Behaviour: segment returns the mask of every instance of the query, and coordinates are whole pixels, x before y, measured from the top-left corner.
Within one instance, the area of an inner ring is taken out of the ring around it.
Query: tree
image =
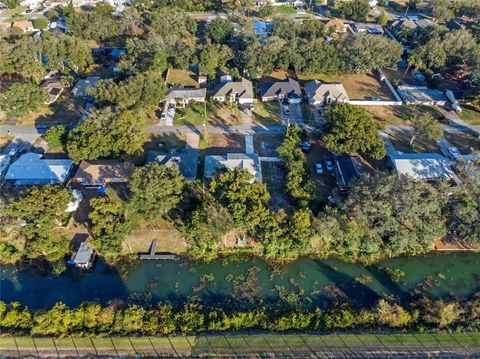
[[[146,73],[136,75],[118,83],[111,79],[103,80],[99,81],[95,87],[87,89],[87,92],[94,97],[95,101],[103,105],[115,106],[121,109],[147,109],[157,105],[163,100],[165,91],[165,85],[161,73]],[[157,58],[160,63],[152,63],[152,66],[162,66],[161,59]]]
[[[10,116],[19,117],[29,112],[37,111],[42,104],[47,100],[47,94],[44,89],[33,83],[27,82],[14,82],[4,91],[0,93],[0,107]]]
[[[33,26],[35,29],[42,30],[46,29],[48,26],[48,21],[46,18],[40,17],[33,20]]]
[[[231,37],[233,33],[233,25],[231,21],[223,19],[218,16],[208,23],[206,30],[206,36],[214,43],[220,44],[223,43]]]
[[[267,4],[259,9],[259,16],[265,19],[271,17],[274,13],[275,10],[273,6],[269,3],[267,3]]]
[[[65,126],[61,125],[57,125],[59,126],[54,126],[48,129],[45,135],[45,139],[47,143],[50,147],[62,147],[65,145],[67,138],[68,134],[68,130]]]
[[[376,248],[374,252],[366,251],[365,256],[380,257],[392,257],[400,255],[416,255],[425,253],[431,250],[436,239],[443,237],[446,233],[445,219],[442,212],[446,201],[445,195],[428,183],[417,181],[408,176],[395,174],[390,176],[380,172],[370,175],[365,175],[357,182],[351,186],[346,206],[351,214],[351,218],[368,230],[362,242],[368,243],[372,249]]]
[[[65,253],[68,248],[67,244],[64,239],[53,233],[54,229],[65,224],[70,214],[65,212],[68,204],[72,198],[69,192],[64,187],[56,186],[35,186],[25,192],[18,198],[12,199],[8,202],[6,210],[8,214],[23,221],[25,224],[22,228],[22,233],[27,239],[25,250],[25,255],[29,258],[36,258],[42,256],[58,259]]]
[[[419,305],[421,309],[421,317],[426,323],[434,325],[439,328],[443,328],[449,325],[458,320],[461,315],[463,311],[458,302],[454,300],[448,301],[441,299],[434,300],[425,297],[420,300]]]
[[[343,40],[340,44],[340,56],[343,60],[345,70],[352,70],[358,73],[367,73],[380,68],[388,66],[392,66],[399,62],[403,53],[403,46],[398,42],[387,37],[364,33],[358,33],[351,37]]]
[[[341,3],[339,9],[343,16],[356,21],[366,21],[370,9],[369,0],[352,0],[350,1],[346,1]]]
[[[375,158],[379,159],[383,158],[386,154],[383,141],[378,134],[376,125],[374,121],[363,109],[345,104],[340,104],[328,109],[325,113],[325,130],[322,138],[327,148],[332,151],[337,152],[352,152],[368,154]]]
[[[132,193],[130,205],[135,211],[143,216],[148,221],[159,219],[167,215],[172,209],[176,208],[182,199],[183,191],[185,184],[185,180],[176,166],[172,168],[160,165],[154,162],[144,167],[135,169],[129,181],[129,188]]]
[[[410,146],[413,146],[414,140],[419,137],[427,141],[435,141],[440,139],[443,135],[443,131],[438,121],[437,121],[429,114],[419,116],[415,116],[413,120],[412,132],[412,136],[410,140]]]
[[[383,26],[386,26],[388,22],[389,18],[385,13],[386,12],[382,12],[378,17],[377,19],[377,23]]]
[[[199,56],[199,63],[200,71],[210,77],[215,78],[216,76],[216,71],[219,70],[226,71],[226,63],[234,57],[232,50],[228,46],[224,45],[218,45],[208,44],[201,49]]]
[[[127,221],[122,204],[111,200],[107,197],[92,198],[90,203],[93,208],[89,215],[89,218],[92,222],[93,227],[92,231],[94,242],[97,248],[102,255],[108,258],[115,257],[121,253],[121,245],[125,237],[131,229],[130,223]]]
[[[404,327],[409,325],[412,321],[411,315],[402,307],[398,304],[394,303],[390,303],[383,299],[380,299],[377,304],[376,310],[377,320],[380,325],[385,325],[392,328]]]
[[[2,2],[10,9],[14,9],[16,8],[20,5],[20,1],[18,0],[6,0]]]
[[[84,160],[91,160],[103,157],[127,158],[138,155],[143,152],[143,146],[146,140],[146,135],[143,130],[147,123],[144,118],[131,111],[120,112],[107,107],[102,109],[92,111],[89,115],[86,120],[69,132],[67,144],[67,150],[70,157],[77,164]]]
[[[420,5],[421,1],[422,0],[408,0],[407,4],[411,11],[412,10],[416,10],[419,5]]]
[[[477,246],[480,244],[480,213],[480,164],[479,161],[463,162],[457,168],[465,168],[459,174],[463,183],[454,190],[454,200],[450,202],[447,208],[448,212],[448,219],[449,231],[463,239],[472,245]]]
[[[214,177],[211,182],[209,187],[209,191],[219,202],[223,206],[229,211],[237,228],[241,228],[248,231],[253,229],[269,216],[269,212],[267,207],[270,197],[265,184],[257,181],[252,182],[252,175],[245,170],[234,170],[221,173]]]
[[[451,0],[435,0],[432,5],[432,14],[433,16],[436,20],[446,22],[452,19],[455,15],[451,8],[452,4]]]

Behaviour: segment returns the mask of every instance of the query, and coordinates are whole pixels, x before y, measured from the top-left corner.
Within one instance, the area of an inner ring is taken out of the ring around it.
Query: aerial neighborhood
[[[58,276],[66,270],[90,271],[99,259],[113,265],[127,257],[137,260],[170,260],[178,256],[207,262],[232,254],[257,256],[271,263],[286,263],[302,257],[331,258],[368,265],[394,257],[422,255],[434,251],[477,251],[480,247],[480,5],[477,0],[358,0],[268,1],[20,0],[0,1],[0,261],[5,264],[42,261]]]

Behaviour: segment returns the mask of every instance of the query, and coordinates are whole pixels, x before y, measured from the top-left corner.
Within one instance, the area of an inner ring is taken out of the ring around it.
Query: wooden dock
[[[171,254],[156,254],[156,252],[157,240],[153,240],[151,244],[149,253],[147,254],[141,254],[140,256],[140,260],[171,260],[175,259],[175,255]]]

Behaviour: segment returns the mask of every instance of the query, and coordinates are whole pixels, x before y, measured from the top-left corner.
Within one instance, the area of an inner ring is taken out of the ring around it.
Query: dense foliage
[[[92,160],[105,157],[126,158],[139,155],[143,152],[143,146],[146,140],[146,134],[142,132],[146,125],[146,120],[140,115],[129,110],[125,111],[116,110],[109,107],[104,108],[92,111],[83,123],[82,123],[69,132],[67,146],[69,157],[77,164],[84,160]]]
[[[312,200],[314,196],[314,186],[312,181],[310,172],[307,165],[305,157],[300,147],[302,139],[302,131],[298,125],[293,125],[288,128],[282,144],[277,149],[279,155],[283,158],[285,167],[287,171],[287,175],[285,185],[287,192],[299,205],[301,207],[307,208],[310,200]]]
[[[346,104],[344,105],[337,105],[329,109],[325,113],[325,131],[322,138],[327,148],[334,152],[343,152],[364,153],[378,159],[383,158],[386,154],[382,138],[378,134],[378,129],[372,117],[367,114],[365,110]]]
[[[8,87],[5,91],[0,92],[0,109],[6,112],[10,116],[21,116],[30,112],[38,110],[42,103],[44,103],[47,99],[47,95],[44,89],[38,87],[36,84],[28,82],[15,82]]]
[[[199,334],[203,332],[235,332],[257,330],[264,330],[277,332],[290,331],[365,330],[376,332],[387,329],[399,329],[413,331],[425,331],[425,329],[459,329],[478,330],[480,326],[480,297],[477,293],[472,299],[461,301],[454,299],[435,299],[423,298],[407,306],[381,299],[370,308],[355,308],[345,303],[331,306],[325,309],[315,308],[308,310],[273,310],[261,306],[254,309],[228,309],[204,306],[200,303],[192,301],[179,308],[166,304],[143,306],[136,304],[113,303],[104,307],[96,303],[86,302],[75,308],[70,308],[62,303],[57,303],[51,309],[33,311],[14,302],[9,304],[0,301],[0,327],[5,332],[53,336],[80,335],[148,335]]]

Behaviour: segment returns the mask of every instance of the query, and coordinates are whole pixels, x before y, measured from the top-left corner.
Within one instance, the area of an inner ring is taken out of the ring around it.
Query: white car
[[[451,157],[452,159],[456,159],[461,155],[459,151],[456,147],[449,147],[448,150],[449,157]]]
[[[316,163],[315,165],[315,169],[316,173],[320,175],[323,174],[323,168],[321,163]]]

